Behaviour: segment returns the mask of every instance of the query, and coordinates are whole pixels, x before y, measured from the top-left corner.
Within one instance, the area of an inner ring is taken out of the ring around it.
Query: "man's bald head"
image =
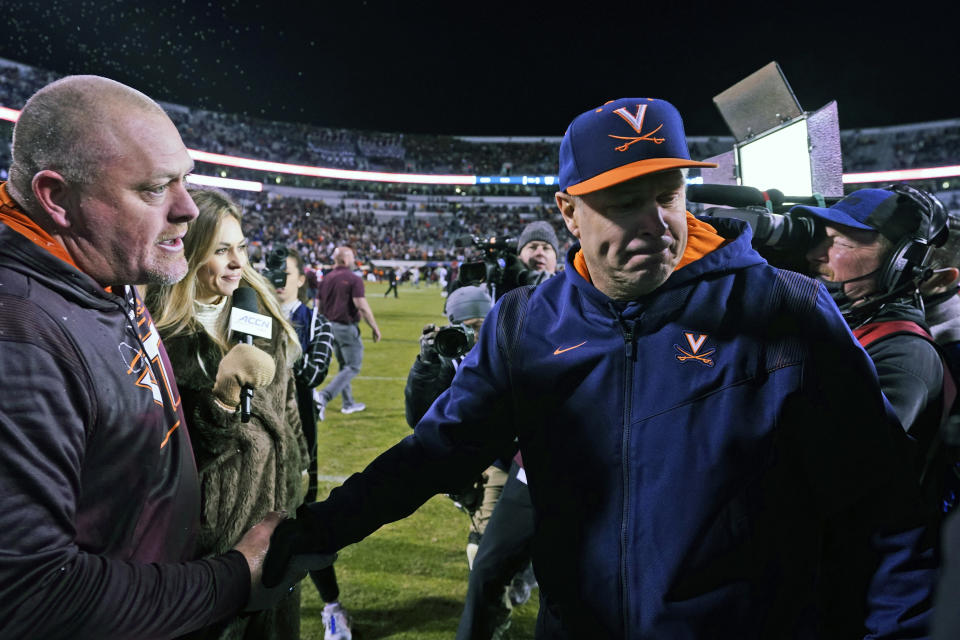
[[[113,132],[119,119],[135,114],[167,117],[161,107],[144,94],[118,82],[103,77],[86,75],[65,77],[42,88],[27,101],[14,128],[9,187],[12,196],[31,214],[38,212],[32,189],[32,178],[41,170],[57,171],[68,183],[90,184],[96,177],[101,167],[117,154],[117,145],[113,144]]]
[[[354,254],[352,248],[345,246],[340,246],[335,249],[333,255],[333,261],[336,266],[347,266],[352,267],[354,264]]]

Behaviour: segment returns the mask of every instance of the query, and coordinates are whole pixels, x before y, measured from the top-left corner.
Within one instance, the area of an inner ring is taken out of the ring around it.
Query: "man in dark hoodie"
[[[663,99],[625,98],[593,107],[573,120],[560,145],[558,208],[576,243],[568,252],[566,270],[535,288],[518,288],[502,296],[485,321],[479,342],[460,366],[453,381],[408,436],[320,502],[300,508],[297,520],[280,523],[266,562],[264,581],[270,584],[293,552],[338,549],[411,512],[434,494],[456,489],[487,466],[512,439],[518,438],[534,511],[533,562],[542,595],[537,632],[540,638],[816,638],[826,633],[819,595],[823,536],[856,522],[861,543],[876,550],[861,625],[872,638],[924,637],[935,570],[914,476],[901,451],[906,437],[885,402],[871,361],[854,340],[823,284],[769,265],[751,247],[749,229],[740,221],[697,219],[686,211],[684,169],[706,165],[690,159],[679,112]]]
[[[258,580],[269,537],[282,515],[272,512],[225,555],[193,561],[199,522],[199,487],[190,441],[169,360],[151,319],[132,284],[176,282],[187,273],[182,238],[198,211],[184,185],[193,163],[173,123],[156,103],[140,92],[106,78],[73,75],[44,87],[27,102],[14,129],[10,181],[0,185],[0,627],[3,638],[171,638],[235,615],[245,608],[265,608],[292,583],[287,579],[271,594],[265,594]],[[247,374],[238,368],[222,383],[238,391]]]

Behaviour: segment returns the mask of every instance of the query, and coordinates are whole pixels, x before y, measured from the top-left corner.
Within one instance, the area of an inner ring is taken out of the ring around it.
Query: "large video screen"
[[[741,184],[762,190],[777,189],[790,196],[812,196],[812,175],[807,126],[807,122],[804,118],[737,146],[737,158]]]

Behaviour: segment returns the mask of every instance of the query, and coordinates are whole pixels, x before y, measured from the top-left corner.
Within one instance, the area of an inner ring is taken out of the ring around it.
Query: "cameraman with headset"
[[[932,274],[929,268],[933,248],[947,240],[946,213],[941,203],[926,193],[905,185],[896,185],[883,189],[862,189],[847,196],[829,208],[799,206],[791,208],[791,214],[807,214],[821,222],[826,234],[806,255],[812,271],[828,284],[847,323],[876,366],[882,388],[906,431],[918,444],[921,463],[938,430],[944,411],[944,367],[925,320],[918,286]]]
[[[919,478],[932,511],[940,499],[943,462],[938,433],[955,396],[955,385],[930,334],[918,288],[931,274],[932,248],[943,244],[947,237],[947,216],[942,204],[930,194],[899,183],[882,189],[860,189],[827,208],[797,205],[790,210],[792,216],[808,215],[823,226],[823,234],[805,256],[812,270],[829,288],[850,328],[875,365],[883,392],[916,448],[908,454],[915,459]],[[871,560],[863,550],[845,542],[843,533],[825,542],[835,553],[835,575],[824,574],[823,584],[827,586],[827,598],[838,598],[853,592],[848,581],[869,572],[850,572],[851,563],[861,562],[868,567]],[[845,620],[835,620],[827,627],[851,634],[861,633],[864,603],[850,603]]]

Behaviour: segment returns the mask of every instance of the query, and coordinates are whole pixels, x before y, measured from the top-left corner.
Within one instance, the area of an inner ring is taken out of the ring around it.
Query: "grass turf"
[[[343,549],[335,566],[340,589],[340,601],[352,618],[353,637],[357,640],[390,639],[448,639],[454,636],[466,593],[468,574],[465,551],[469,520],[446,496],[435,496],[408,518],[385,526],[361,542]],[[340,414],[340,399],[333,399],[327,407],[326,419],[318,425],[318,472],[324,479],[319,484],[318,499],[323,499],[344,477],[361,470],[380,453],[411,432],[405,421],[403,391],[408,371],[419,350],[418,338],[425,323],[447,324],[442,312],[444,299],[436,285],[413,288],[408,284],[400,286],[399,297],[383,297],[387,284],[367,283],[366,294],[384,338],[377,345],[371,341],[369,327],[361,322],[365,350],[361,374],[353,380],[354,397],[367,405],[366,411],[348,415]],[[321,612],[324,605],[309,578],[303,582],[301,637],[305,640],[323,639]],[[538,606],[536,590],[529,602],[515,609],[507,637],[519,640],[533,637]],[[338,366],[333,363],[327,381],[335,374]]]

